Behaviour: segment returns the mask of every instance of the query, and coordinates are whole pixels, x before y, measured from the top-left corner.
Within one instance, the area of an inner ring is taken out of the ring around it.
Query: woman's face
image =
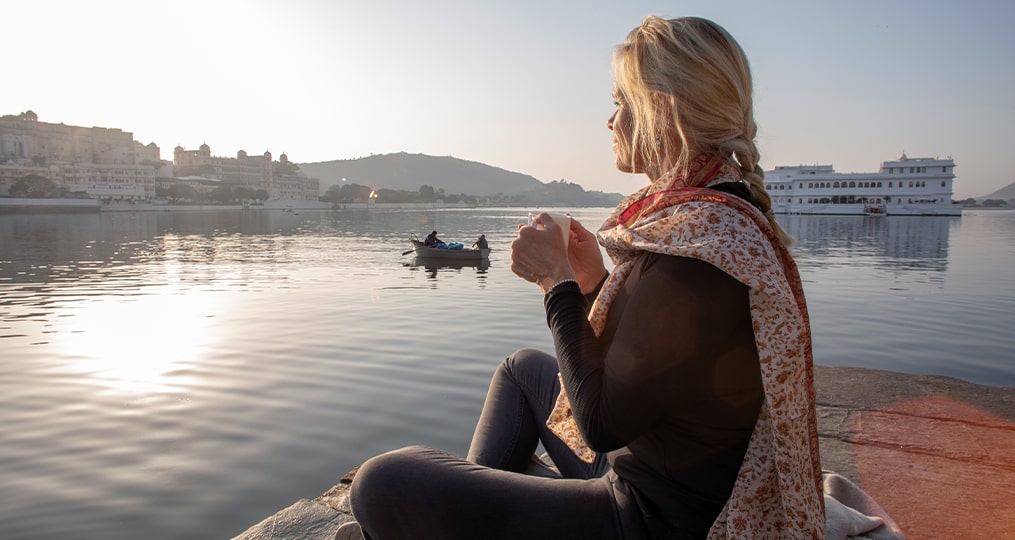
[[[625,102],[619,93],[615,91],[614,96],[615,111],[608,121],[608,127],[613,133],[613,148],[616,158],[616,168],[623,172],[636,173],[641,171],[636,170],[635,161],[631,143],[633,130],[632,125],[633,120]]]

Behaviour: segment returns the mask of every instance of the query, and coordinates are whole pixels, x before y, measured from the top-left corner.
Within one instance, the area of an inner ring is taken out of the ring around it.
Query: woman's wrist
[[[565,275],[564,276],[548,277],[540,279],[538,283],[544,295],[548,293],[560,284],[565,283],[572,282],[577,285],[578,283],[577,279],[572,275],[569,276]]]
[[[579,282],[582,294],[589,294],[599,288],[599,287],[609,274],[609,273],[604,266],[601,271],[594,277],[586,281],[588,282]]]

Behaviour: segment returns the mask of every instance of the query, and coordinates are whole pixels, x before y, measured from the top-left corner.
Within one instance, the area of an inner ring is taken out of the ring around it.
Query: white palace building
[[[773,211],[778,214],[822,214],[919,215],[960,216],[963,208],[952,201],[955,162],[950,158],[909,158],[904,154],[896,160],[883,162],[878,172],[864,173],[838,173],[829,165],[801,166],[779,166],[765,173],[766,188],[771,198]]]

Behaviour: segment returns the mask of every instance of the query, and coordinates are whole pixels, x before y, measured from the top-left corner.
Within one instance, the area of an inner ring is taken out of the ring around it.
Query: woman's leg
[[[559,391],[558,366],[553,356],[534,349],[521,349],[510,356],[497,368],[491,381],[485,404],[471,443],[467,459],[480,465],[508,471],[521,472],[527,468],[539,442],[541,442],[563,477],[585,479],[601,476],[609,469],[604,456],[599,456],[593,464],[583,462],[545,426],[545,421],[553,407]]]
[[[352,510],[366,537],[374,540],[415,539],[500,539],[541,538],[594,540],[623,538],[619,512],[637,512],[624,503],[619,510],[610,477],[586,480],[542,478],[488,468],[435,449],[417,446],[386,453],[367,461],[358,470],[351,489]]]

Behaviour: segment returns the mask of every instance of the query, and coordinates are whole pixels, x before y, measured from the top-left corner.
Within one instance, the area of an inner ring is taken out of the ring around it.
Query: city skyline
[[[762,8],[749,2],[544,3],[532,1],[486,6],[448,0],[421,4],[393,0],[366,5],[308,0],[198,3],[186,0],[159,8],[111,0],[86,4],[45,0],[8,6],[6,37],[19,45],[4,69],[11,76],[0,97],[1,114],[38,113],[39,121],[123,129],[143,144],[154,142],[167,160],[177,144],[191,150],[206,142],[220,155],[286,153],[293,162],[306,163],[402,152],[454,157],[531,175],[542,181],[567,180],[590,190],[629,193],[646,180],[614,170],[606,119],[612,114],[610,60],[613,47],[647,15],[709,17],[727,28],[743,45],[753,65],[761,166],[768,171],[779,165],[828,164],[843,172],[870,172],[904,152],[911,157],[954,157],[956,164],[955,199],[984,196],[1015,181],[1004,154],[1015,130],[1009,92],[1015,81],[1015,39],[1003,26],[1015,8],[999,1],[957,5],[935,2],[863,2],[832,6],[774,2]]]

